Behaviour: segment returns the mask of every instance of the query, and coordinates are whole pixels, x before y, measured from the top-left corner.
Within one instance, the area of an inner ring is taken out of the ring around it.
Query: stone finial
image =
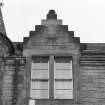
[[[47,19],[57,19],[57,13],[56,15],[55,10],[49,10],[49,13],[47,15]]]

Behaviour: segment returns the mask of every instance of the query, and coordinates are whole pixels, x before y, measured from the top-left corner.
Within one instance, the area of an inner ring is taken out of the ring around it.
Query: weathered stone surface
[[[79,102],[84,104],[85,103],[91,103],[89,104],[93,103],[95,105],[99,103],[101,105],[102,102],[102,104],[105,103],[105,66],[87,66],[83,65],[81,66],[80,75],[80,85],[79,98]]]
[[[7,57],[6,59],[5,57],[3,69],[3,74],[2,89],[2,99],[3,99],[2,101],[3,105],[12,105],[14,102],[14,104],[21,103],[19,102],[20,100],[23,105],[24,103],[21,101],[25,99],[26,95],[27,94],[23,94],[26,93],[25,88],[27,87],[23,88],[25,86],[23,86],[25,81],[24,79],[25,73],[24,75],[25,69],[25,62],[26,62],[25,58],[21,57],[18,58],[14,57]]]

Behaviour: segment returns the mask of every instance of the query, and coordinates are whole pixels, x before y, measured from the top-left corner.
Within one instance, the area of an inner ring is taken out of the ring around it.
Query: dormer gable
[[[39,49],[44,50],[50,50],[48,49],[53,50],[51,49],[56,50],[58,49],[63,50],[67,49],[70,50],[79,50],[79,49],[78,45],[80,44],[80,40],[79,37],[74,37],[74,31],[68,31],[68,26],[62,24],[62,20],[61,19],[57,19],[57,15],[54,10],[50,10],[48,14],[47,15],[47,19],[42,19],[41,24],[42,25],[37,25],[36,24],[35,29],[34,31],[30,31],[29,37],[25,37],[24,40],[24,51],[32,49],[35,50]]]

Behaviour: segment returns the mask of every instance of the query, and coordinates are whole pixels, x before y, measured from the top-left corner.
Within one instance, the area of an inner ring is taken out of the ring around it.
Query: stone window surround
[[[50,88],[49,91],[49,98],[53,98],[54,100],[54,60],[55,62],[54,57],[57,57],[53,55],[51,56],[49,56],[49,63],[50,67],[49,68],[51,72],[49,72],[49,78],[50,76],[49,83]],[[70,55],[69,57],[72,59],[72,57]],[[62,57],[61,55],[60,57]],[[67,57],[66,55],[65,57]],[[51,85],[50,86],[50,84],[51,84]]]

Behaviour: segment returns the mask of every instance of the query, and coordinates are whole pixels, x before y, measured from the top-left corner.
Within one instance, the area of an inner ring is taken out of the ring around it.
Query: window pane
[[[42,70],[46,69],[44,70],[48,69],[48,62],[46,63],[32,63],[32,70],[37,70],[40,69]]]
[[[47,63],[49,59],[49,57],[47,56],[32,56],[32,59],[34,63]]]
[[[65,56],[55,56],[54,58],[57,64],[58,63],[69,63],[72,58],[73,57],[67,56],[69,57]]]
[[[48,89],[48,81],[32,81],[31,84],[31,89]]]
[[[73,87],[73,82],[71,81],[55,81],[55,89],[71,89],[72,91]]]
[[[74,91],[70,90],[55,90],[55,98],[58,99],[72,99],[73,97],[73,93],[72,92]]]
[[[48,79],[48,70],[32,70],[31,74],[31,78],[34,79]]]
[[[55,70],[55,79],[72,79],[72,70]]]
[[[68,70],[72,69],[72,62],[71,64],[69,60],[69,63],[64,63],[66,62],[60,63],[55,63],[55,69],[59,69],[57,70],[63,69],[65,70],[68,69],[66,70],[70,69]]]
[[[34,79],[48,79],[48,74],[49,76],[48,69],[48,62],[46,63],[47,62],[43,63],[32,63],[31,74],[31,78]]]
[[[54,70],[55,68],[55,79],[72,79],[72,63],[71,58],[65,57],[55,57]],[[67,58],[67,59],[66,60],[66,58]]]
[[[31,98],[36,99],[44,99],[48,98],[48,90],[31,90]]]

